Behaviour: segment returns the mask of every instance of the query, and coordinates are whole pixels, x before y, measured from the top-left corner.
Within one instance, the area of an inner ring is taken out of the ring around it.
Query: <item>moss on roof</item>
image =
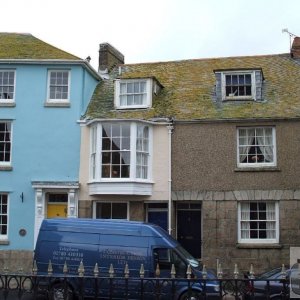
[[[47,59],[70,60],[81,60],[81,59],[71,54],[66,52],[46,43],[35,37],[30,34],[12,33],[0,33],[0,59]]]
[[[265,118],[300,118],[300,66],[287,54],[274,55],[201,59],[165,62],[123,65],[121,78],[136,78],[155,77],[164,87],[159,95],[153,98],[153,107],[149,109],[118,111],[114,109],[113,80],[118,76],[116,69],[111,75],[111,79],[101,82],[96,89],[86,114],[86,118],[125,118],[150,119],[156,117],[173,117],[178,120],[213,119],[242,119]],[[263,101],[258,102],[252,101],[237,101],[215,102],[214,98],[216,79],[214,70],[227,70],[230,69],[262,69],[264,77],[263,88]]]

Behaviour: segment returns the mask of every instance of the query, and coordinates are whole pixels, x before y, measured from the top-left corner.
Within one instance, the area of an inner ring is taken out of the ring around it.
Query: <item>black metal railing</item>
[[[59,299],[70,300],[76,298],[80,300],[90,296],[93,299],[122,299],[129,300],[133,299],[142,300],[166,300],[227,299],[241,300],[264,299],[285,299],[289,299],[289,281],[283,265],[282,269],[282,273],[279,279],[255,279],[253,272],[253,267],[251,266],[248,276],[242,278],[235,266],[232,278],[224,278],[220,264],[217,267],[216,277],[208,277],[206,269],[204,265],[201,274],[201,278],[195,278],[189,265],[187,269],[186,274],[186,278],[178,278],[173,264],[169,277],[163,277],[158,264],[155,271],[154,277],[145,277],[145,272],[142,264],[138,276],[130,276],[130,271],[127,264],[123,272],[117,273],[111,264],[106,273],[100,272],[97,263],[92,273],[87,275],[82,262],[79,264],[77,275],[70,275],[66,263],[63,269],[63,273],[58,275],[53,273],[52,265],[50,261],[47,274],[39,274],[35,263],[31,274],[24,274],[19,272],[14,274],[7,271],[0,273],[0,299],[6,300],[53,299]]]

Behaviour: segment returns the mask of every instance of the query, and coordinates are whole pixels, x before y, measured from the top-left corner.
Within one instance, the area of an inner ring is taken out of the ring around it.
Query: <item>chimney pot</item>
[[[297,59],[299,59],[300,57],[300,37],[295,37],[292,44],[291,51],[291,57]]]
[[[124,55],[111,45],[108,43],[102,43],[100,44],[99,53],[99,67],[98,71],[101,72],[108,72],[115,66],[120,64],[124,64]]]

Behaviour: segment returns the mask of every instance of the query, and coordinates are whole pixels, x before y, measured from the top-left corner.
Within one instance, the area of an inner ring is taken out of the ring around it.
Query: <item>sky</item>
[[[1,32],[9,32],[30,33],[36,37],[50,44],[75,55],[81,58],[91,57],[91,64],[97,71],[98,67],[98,59],[99,43],[110,43],[125,56],[125,63],[135,63],[218,57],[273,54],[290,52],[290,35],[281,31],[286,28],[293,34],[300,36],[300,0],[147,0],[10,0],[1,2]]]

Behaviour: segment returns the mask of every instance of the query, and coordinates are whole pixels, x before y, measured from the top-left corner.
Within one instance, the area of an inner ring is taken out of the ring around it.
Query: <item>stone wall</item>
[[[289,265],[289,249],[291,246],[296,247],[300,247],[300,233],[299,226],[300,204],[300,190],[237,190],[235,191],[173,191],[172,196],[174,201],[201,201],[202,205],[202,228],[198,228],[202,231],[202,260],[208,267],[216,267],[217,258],[221,262],[225,273],[232,273],[234,269],[234,264],[238,264],[239,269],[243,272],[249,271],[251,263],[256,273],[279,266],[283,263]],[[251,201],[279,201],[279,244],[238,244],[238,203],[241,201]]]
[[[31,273],[33,264],[33,251],[17,250],[0,250],[0,272],[7,270],[11,273],[18,272],[20,272]]]

